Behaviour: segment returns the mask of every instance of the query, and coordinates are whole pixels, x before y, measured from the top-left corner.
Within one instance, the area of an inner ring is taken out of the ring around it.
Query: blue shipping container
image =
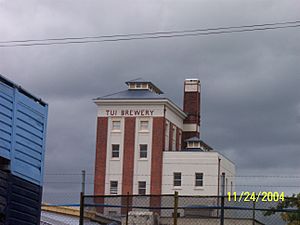
[[[48,105],[19,86],[0,75],[0,157],[10,160],[10,169],[13,174],[38,185],[42,185],[43,178],[44,162],[45,148],[46,130],[48,109]]]
[[[0,225],[39,225],[40,223],[41,206],[42,192],[42,186],[38,185],[32,183],[19,177],[13,175],[9,172],[0,169]]]
[[[7,201],[8,197],[9,179],[8,173],[4,171],[0,170],[0,225],[3,224],[6,219],[6,211],[8,203]]]
[[[6,212],[5,225],[39,225],[40,223],[41,207],[42,191],[42,187],[38,185],[34,184],[16,176],[10,174],[9,179],[10,183],[8,193],[8,204]]]

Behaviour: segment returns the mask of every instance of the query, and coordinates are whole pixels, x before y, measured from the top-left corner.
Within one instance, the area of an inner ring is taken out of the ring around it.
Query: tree
[[[300,225],[300,193],[298,194],[293,194],[292,197],[286,197],[284,200],[284,201],[279,202],[276,207],[272,207],[271,210],[272,211],[268,211],[263,215],[268,216],[269,216],[274,214],[280,210],[290,209],[294,209],[292,210],[288,210],[284,212],[281,212],[281,218],[286,222],[288,222],[288,225]]]

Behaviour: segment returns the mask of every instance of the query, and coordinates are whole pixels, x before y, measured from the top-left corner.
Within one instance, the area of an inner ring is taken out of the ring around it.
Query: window
[[[145,195],[146,193],[146,182],[144,181],[139,181],[138,184],[138,194],[141,195]]]
[[[112,144],[112,158],[119,158],[119,144]]]
[[[112,217],[116,217],[117,215],[117,211],[108,211],[108,215]]]
[[[173,175],[173,185],[176,186],[181,186],[181,173],[179,172],[175,172]]]
[[[176,150],[176,128],[174,125],[172,128],[172,150]]]
[[[200,148],[200,142],[198,141],[190,141],[192,142],[188,142],[188,148]]]
[[[110,194],[113,194],[114,195],[118,194],[118,181],[110,181]]]
[[[140,144],[140,158],[147,158],[147,144]]]
[[[141,88],[141,84],[140,83],[136,83],[136,88]]]
[[[120,131],[121,127],[121,121],[117,120],[113,121],[112,122],[112,130],[115,131]]]
[[[181,143],[182,139],[182,135],[181,131],[179,131],[178,140],[178,150],[181,150],[182,145],[182,141]]]
[[[195,187],[203,187],[203,173],[195,173]]]
[[[167,122],[165,125],[165,150],[168,151],[169,149],[169,125]]]
[[[140,122],[140,131],[147,131],[148,130],[149,122],[147,121],[143,120],[141,121]]]

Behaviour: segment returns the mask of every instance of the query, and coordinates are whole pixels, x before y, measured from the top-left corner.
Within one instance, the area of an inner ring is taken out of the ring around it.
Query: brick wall
[[[134,161],[135,141],[135,128],[136,118],[134,117],[127,117],[125,118],[124,139],[124,148],[123,163],[123,167],[122,188],[122,194],[124,195],[128,193],[131,194],[133,193],[133,185],[134,165]]]
[[[163,154],[164,142],[165,118],[163,117],[155,117],[153,118],[153,122],[152,149],[151,170],[151,177],[150,194],[153,195],[160,195],[162,190],[162,172]],[[151,198],[150,201],[150,205],[154,207],[156,206],[160,206],[160,198]]]
[[[186,119],[184,120],[184,124],[198,124],[196,125],[200,126],[200,92],[185,92],[184,95],[184,106],[183,111],[188,115]],[[200,132],[194,131],[196,132],[183,132],[182,135],[182,147],[185,148],[187,143],[183,142],[187,139],[195,136],[200,137]]]
[[[104,195],[105,193],[105,176],[106,170],[107,140],[108,122],[108,118],[106,117],[98,117],[97,122],[97,126],[96,147],[96,152],[95,167],[94,194],[97,195]]]
[[[184,123],[198,123],[196,124],[200,125],[200,93],[198,92],[185,92],[184,95],[184,106],[183,110],[188,116],[184,121]]]
[[[128,195],[126,194],[132,195],[133,193],[133,188],[134,168],[134,164],[135,142],[135,132],[136,118],[134,117],[125,117],[124,139],[124,149],[123,162],[122,183],[122,195]],[[128,204],[129,206],[132,205],[132,198],[123,197],[121,203],[122,201],[122,205],[124,205]],[[126,208],[122,208],[121,211],[122,214],[125,214],[127,209]],[[130,211],[131,209],[130,207],[128,210]]]

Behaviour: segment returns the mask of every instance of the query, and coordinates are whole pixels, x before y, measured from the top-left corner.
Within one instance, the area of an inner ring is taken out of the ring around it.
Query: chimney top
[[[186,81],[190,81],[199,82],[201,81],[197,78],[188,78],[186,79],[184,80]]]
[[[200,92],[200,80],[196,78],[188,78],[190,79],[185,79],[184,84],[184,91],[187,92]]]

